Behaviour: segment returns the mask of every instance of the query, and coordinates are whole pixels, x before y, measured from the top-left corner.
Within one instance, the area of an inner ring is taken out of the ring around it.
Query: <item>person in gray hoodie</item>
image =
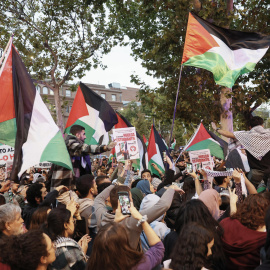
[[[94,204],[95,212],[97,220],[97,225],[98,229],[106,224],[114,222],[115,212],[118,206],[118,192],[126,191],[130,192],[129,187],[120,185],[120,186],[111,185],[107,188],[95,198]],[[160,199],[151,209],[147,209],[140,211],[142,216],[147,216],[147,220],[150,224],[152,222],[164,214],[169,208],[171,204],[175,191],[184,192],[177,187],[172,185],[173,186],[169,186]],[[129,238],[129,242],[132,248],[136,249],[141,250],[140,235],[142,231],[142,225],[137,226],[138,221],[131,216],[126,217],[128,218],[123,219],[120,223],[124,225],[127,231]],[[107,211],[105,202],[109,196],[112,207],[113,211]],[[130,198],[132,201],[132,197],[130,193]]]

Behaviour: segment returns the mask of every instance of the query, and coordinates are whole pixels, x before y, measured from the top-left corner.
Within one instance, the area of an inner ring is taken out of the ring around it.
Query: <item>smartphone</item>
[[[118,196],[120,204],[122,214],[125,215],[129,215],[131,214],[129,209],[131,205],[130,202],[129,194],[130,193],[122,191],[124,192],[118,192]]]
[[[192,173],[193,172],[193,168],[192,163],[186,163],[186,169],[188,173]]]
[[[165,160],[166,159],[166,155],[167,155],[166,151],[163,151],[163,159]]]
[[[201,163],[198,163],[194,166],[196,166],[196,171],[200,171],[201,169]]]

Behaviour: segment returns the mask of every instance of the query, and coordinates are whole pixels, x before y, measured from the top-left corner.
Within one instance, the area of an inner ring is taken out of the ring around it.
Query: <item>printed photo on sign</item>
[[[203,169],[213,170],[212,158],[211,157],[210,150],[208,149],[202,149],[204,150],[190,151],[189,150],[190,162],[192,163],[194,171],[199,170],[202,168]]]
[[[117,160],[117,161],[130,160],[138,159],[139,157],[139,152],[137,140],[136,131],[134,127],[129,127],[131,128],[124,128],[114,129],[113,131],[113,135],[114,141],[118,142],[117,143],[115,147],[115,152]]]

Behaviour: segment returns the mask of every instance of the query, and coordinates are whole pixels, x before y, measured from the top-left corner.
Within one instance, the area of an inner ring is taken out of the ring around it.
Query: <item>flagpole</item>
[[[1,65],[5,55],[9,47],[11,42],[12,42],[13,36],[13,34],[10,38],[6,47],[0,60],[0,65]]]
[[[176,97],[174,111],[172,126],[171,128],[170,139],[169,144],[171,148],[171,141],[173,132],[175,117],[177,104],[179,93],[181,79],[182,69],[183,65],[181,64],[180,72],[179,76],[178,87]]]

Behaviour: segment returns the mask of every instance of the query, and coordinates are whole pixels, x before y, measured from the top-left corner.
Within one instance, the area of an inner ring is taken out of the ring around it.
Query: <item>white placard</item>
[[[204,150],[190,151],[189,150],[190,161],[193,165],[194,172],[195,170],[196,172],[196,167],[199,166],[195,164],[198,164],[203,169],[213,170],[213,166],[211,157],[210,150],[208,149],[202,149]]]
[[[139,154],[139,150],[137,140],[136,131],[134,127],[130,127],[128,128],[123,128],[113,129],[113,135],[114,141],[118,143],[115,147],[115,152],[117,160],[118,161],[139,159],[140,158]]]

